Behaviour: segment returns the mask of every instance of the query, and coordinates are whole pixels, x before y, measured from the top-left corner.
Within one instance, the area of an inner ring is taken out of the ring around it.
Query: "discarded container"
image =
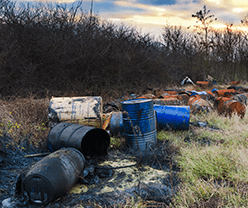
[[[197,81],[196,84],[197,85],[201,87],[201,88],[205,88],[209,86],[209,82],[207,81]]]
[[[5,147],[4,143],[0,140],[0,162],[2,162],[6,155],[5,148]]]
[[[229,84],[233,85],[237,85],[240,84],[240,81],[230,81]]]
[[[207,92],[203,91],[192,91],[192,94],[189,96],[200,95],[207,95]]]
[[[136,98],[139,99],[143,98],[146,99],[155,99],[156,97],[156,96],[150,93],[149,94],[145,94],[138,97]]]
[[[48,149],[52,152],[57,150],[63,147],[72,147],[77,149],[82,152],[84,156],[90,155],[88,156],[99,155],[106,155],[110,142],[110,137],[108,133],[104,130],[100,128],[97,128],[89,126],[85,126],[77,124],[62,122],[53,127],[50,131],[48,135],[47,141]]]
[[[174,106],[158,105],[154,105],[154,109],[156,113],[157,127],[159,129],[163,129],[182,130],[188,130],[189,128],[190,111],[190,107],[188,106]]]
[[[244,117],[246,109],[244,104],[243,104],[236,100],[233,100],[229,98],[224,97],[220,97],[216,99],[215,107],[216,106],[217,106],[218,112],[220,115],[224,115],[225,117],[229,116],[230,117],[234,114],[236,114],[242,118]]]
[[[180,99],[180,104],[186,106],[184,105],[188,105],[189,95],[185,93],[186,94],[182,94],[178,95],[179,101]]]
[[[66,194],[77,182],[81,172],[84,168],[85,164],[85,158],[81,152],[73,148],[64,148],[52,153],[41,160],[31,167],[31,169],[27,172],[23,181],[23,186],[24,190],[28,195],[31,202],[39,204],[47,204]]]
[[[226,89],[233,89],[240,93],[241,93],[245,92],[243,87],[239,86],[231,86]]]
[[[70,122],[77,123],[85,125],[94,126],[95,126],[96,123],[100,128],[101,124],[102,110],[103,109],[102,102],[102,98],[99,96],[87,96],[83,97],[53,97],[50,101],[50,105],[49,107],[54,110],[57,114],[59,120],[65,122]]]
[[[164,95],[162,94],[167,95],[178,95],[178,91],[166,90],[161,94]]]
[[[105,130],[106,130],[109,125],[112,114],[112,111],[109,115],[105,115],[105,120],[102,126],[102,129]]]
[[[247,105],[247,96],[243,94],[237,94],[233,96],[232,95],[231,99],[236,100],[240,102],[245,105]]]
[[[172,99],[170,98],[174,99],[178,99],[179,98],[178,95],[174,95],[166,94],[167,93],[163,94],[159,97],[162,99],[164,98],[165,99]]]
[[[211,110],[211,106],[209,102],[203,99],[202,99],[200,95],[194,95],[189,98],[189,101],[190,109],[193,114],[206,112],[210,112]]]
[[[218,97],[223,97],[225,93],[236,93],[236,90],[234,89],[226,89],[222,90],[218,90],[212,91],[215,96]]]
[[[112,135],[123,135],[124,131],[123,123],[123,119],[122,112],[113,112],[110,120],[110,131]]]
[[[214,96],[213,92],[209,91],[206,91],[206,93],[212,96]]]
[[[181,104],[180,100],[177,98],[164,98],[160,99],[154,99],[153,102],[154,104],[163,105],[177,105],[177,106]]]
[[[150,99],[137,99],[133,100],[130,100],[122,102],[122,111],[124,131],[124,136],[126,140],[127,145],[133,147],[138,148],[142,151],[147,150],[150,144],[155,143],[157,139],[156,137],[157,133],[156,126],[155,114],[153,106],[153,101]]]

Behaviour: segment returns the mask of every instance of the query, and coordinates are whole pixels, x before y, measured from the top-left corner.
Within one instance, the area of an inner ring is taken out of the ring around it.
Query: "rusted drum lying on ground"
[[[0,162],[5,158],[6,154],[5,150],[5,146],[4,142],[0,140]]]
[[[222,90],[213,90],[215,91],[212,90],[213,93],[215,97],[223,97],[224,95],[228,96],[229,94],[233,94],[238,92],[234,89],[224,89]]]
[[[220,97],[216,99],[215,106],[217,106],[218,112],[218,113],[227,117],[227,116],[231,117],[233,114],[237,114],[240,118],[243,118],[245,114],[246,109],[245,105],[240,102],[239,101],[228,98],[222,97]]]
[[[110,137],[108,133],[104,130],[100,128],[90,127],[92,126],[86,126],[78,124],[62,122],[58,124],[52,128],[48,135],[47,141],[48,149],[52,152],[57,150],[63,147],[72,147],[77,149],[82,152],[84,156],[105,155],[107,154],[107,150],[109,146],[110,142]]]
[[[72,148],[63,148],[47,156],[32,166],[30,170],[26,174],[23,180],[23,186],[24,190],[28,195],[31,202],[39,204],[47,204],[66,194],[77,182],[81,172],[84,168],[85,164],[85,159],[82,153],[76,149]]]
[[[153,106],[153,101],[150,99],[133,99],[135,100],[130,100],[122,102],[122,111],[124,131],[124,135],[126,142],[127,145],[135,148],[139,148],[141,151],[149,149],[150,144],[155,143],[156,143],[157,137],[155,114]]]
[[[154,109],[156,113],[157,127],[159,129],[163,129],[182,130],[187,130],[189,129],[190,111],[190,107],[188,106],[174,106],[158,105],[154,105]]]
[[[245,105],[247,105],[247,95],[245,94],[238,94],[233,96],[232,95],[231,99],[236,100],[240,102]]]
[[[153,102],[154,104],[163,105],[177,105],[177,106],[181,104],[181,101],[177,98],[164,98],[160,99],[154,99]]]
[[[201,88],[205,88],[209,86],[209,82],[207,81],[197,81],[196,84],[197,85],[201,87]]]
[[[203,99],[202,99],[200,95],[194,95],[189,98],[189,103],[191,111],[193,114],[205,112],[210,112],[211,110],[211,106],[209,102]]]

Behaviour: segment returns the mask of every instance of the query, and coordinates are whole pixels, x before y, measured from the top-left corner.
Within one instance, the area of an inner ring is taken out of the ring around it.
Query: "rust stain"
[[[195,113],[208,112],[211,110],[211,106],[210,106],[209,102],[203,99],[202,98],[200,95],[194,95],[189,98],[189,107],[190,105],[191,112],[195,114]]]
[[[196,84],[197,85],[201,87],[201,88],[205,88],[209,86],[209,82],[207,81],[197,81]]]
[[[243,118],[244,117],[246,108],[245,105],[238,101],[227,97],[220,97],[216,99],[216,103],[215,104],[217,107],[218,112],[220,115],[224,115],[226,118],[227,116],[231,117],[235,114],[236,114],[241,118]]]
[[[109,114],[111,115],[106,116],[106,118],[102,126],[102,129],[106,130],[110,123],[111,117],[112,117],[112,113]]]
[[[213,92],[213,94],[217,97],[224,97],[225,92],[227,96],[228,93],[236,93],[236,90],[234,89],[224,89],[222,90],[218,90]]]
[[[228,83],[231,85],[236,85],[240,84],[240,81],[232,81]]]

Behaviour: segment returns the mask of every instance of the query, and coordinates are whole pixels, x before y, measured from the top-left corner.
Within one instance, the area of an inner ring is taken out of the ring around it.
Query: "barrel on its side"
[[[159,129],[163,129],[170,130],[168,129],[177,130],[187,130],[189,129],[190,111],[190,107],[188,106],[174,106],[158,105],[154,105],[154,109],[156,113],[157,127]]]
[[[0,161],[1,163],[4,158],[5,158],[6,154],[5,150],[5,146],[4,142],[0,140]]]
[[[77,149],[82,152],[84,156],[105,155],[107,154],[107,150],[109,146],[110,142],[110,137],[108,133],[104,130],[100,128],[96,128],[94,127],[77,124],[63,122],[58,124],[52,128],[48,135],[47,141],[48,149],[52,152],[57,150],[63,147],[72,147]]]
[[[32,166],[25,176],[23,183],[24,190],[28,195],[31,202],[39,204],[47,204],[66,194],[77,182],[81,172],[84,168],[85,164],[85,158],[81,152],[73,148],[63,148],[47,156]]]
[[[153,106],[153,101],[150,99],[133,99],[135,100],[130,100],[122,102],[122,111],[124,131],[124,135],[126,142],[127,145],[135,148],[139,148],[142,151],[148,149],[149,145],[153,143],[156,143],[157,139],[157,134],[156,125],[155,114]]]

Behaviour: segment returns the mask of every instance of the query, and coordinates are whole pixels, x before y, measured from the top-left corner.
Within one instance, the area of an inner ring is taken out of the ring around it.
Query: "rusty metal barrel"
[[[82,170],[84,169],[85,163],[85,159],[82,153],[76,149],[72,148],[64,148],[50,154],[32,166],[25,176],[23,180],[23,186],[24,190],[28,195],[31,202],[38,204],[47,204],[66,194],[77,182]]]
[[[209,102],[203,99],[202,99],[200,95],[194,95],[190,97],[189,101],[190,109],[193,114],[206,112],[210,112],[211,110],[211,106]]]
[[[152,143],[156,143],[157,137],[156,122],[154,109],[153,105],[153,101],[150,99],[136,99],[132,100],[122,101],[122,113],[123,117],[124,135],[127,145],[135,148],[139,148],[141,151],[149,149],[149,147]]]
[[[86,126],[78,124],[62,122],[53,127],[50,131],[48,135],[47,142],[48,149],[52,152],[57,150],[63,147],[72,147],[77,149],[82,152],[84,156],[105,155],[107,154],[107,150],[109,146],[110,142],[110,137],[108,133],[104,130],[100,128],[90,127],[92,126]]]

